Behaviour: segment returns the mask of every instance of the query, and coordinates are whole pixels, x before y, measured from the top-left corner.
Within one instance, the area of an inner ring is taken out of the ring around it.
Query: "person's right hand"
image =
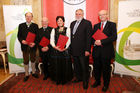
[[[27,42],[24,40],[22,40],[22,44],[27,45]]]

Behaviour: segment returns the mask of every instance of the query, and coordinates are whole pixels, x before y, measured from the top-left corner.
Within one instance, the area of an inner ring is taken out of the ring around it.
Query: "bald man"
[[[38,25],[32,22],[33,16],[34,15],[30,12],[27,12],[25,15],[26,22],[19,24],[18,31],[18,39],[21,44],[21,49],[23,54],[23,58],[24,62],[23,61],[24,65],[25,73],[24,82],[26,82],[28,80],[29,76],[29,59],[31,60],[32,76],[36,78],[38,78],[38,76],[35,72],[35,68],[36,52],[37,47],[36,44],[37,46],[36,42],[37,44],[36,40],[37,41],[35,37],[35,41],[29,44],[26,42],[26,38],[28,34],[28,32],[31,32],[35,34],[36,36],[38,29]]]
[[[43,68],[44,76],[43,80],[47,80],[47,79],[49,75],[48,68],[48,64],[50,56],[50,48],[51,48],[50,44],[44,47],[39,44],[42,38],[45,37],[49,40],[50,40],[50,35],[52,28],[48,26],[48,18],[44,17],[42,19],[42,28],[39,29],[38,34],[38,38],[37,36],[38,39],[39,53],[43,63],[43,66],[44,70]]]
[[[83,81],[83,88],[86,89],[88,88],[89,72],[88,65],[89,67],[89,58],[91,47],[91,38],[92,26],[91,22],[85,19],[84,18],[84,11],[81,9],[77,9],[75,13],[75,16],[76,20],[72,22],[70,26],[71,30],[71,52],[74,62],[74,71],[76,79],[72,82],[77,83],[79,83],[77,82]]]
[[[101,10],[99,13],[99,17],[101,21],[100,23],[94,25],[93,31],[93,35],[97,30],[98,32],[98,29],[102,29],[101,30],[107,37],[107,38],[100,40],[94,40],[94,38],[92,44],[94,45],[93,50],[93,51],[92,55],[94,60],[93,64],[94,70],[95,83],[91,86],[94,88],[95,88],[101,84],[101,75],[103,74],[104,85],[102,89],[102,91],[106,92],[109,86],[111,70],[110,63],[111,65],[111,59],[114,58],[114,51],[113,42],[116,41],[117,37],[117,35],[116,24],[112,22],[108,21],[108,14],[106,10]]]

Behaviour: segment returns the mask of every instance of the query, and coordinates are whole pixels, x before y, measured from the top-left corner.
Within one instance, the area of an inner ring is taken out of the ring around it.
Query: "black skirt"
[[[69,50],[66,50],[62,52],[60,52],[54,49],[52,49],[51,52],[50,68],[49,71],[50,69],[50,76],[52,79],[52,80],[56,81],[57,84],[61,83],[64,84],[68,82],[69,80],[70,82],[73,77],[72,63],[70,53],[69,55]]]

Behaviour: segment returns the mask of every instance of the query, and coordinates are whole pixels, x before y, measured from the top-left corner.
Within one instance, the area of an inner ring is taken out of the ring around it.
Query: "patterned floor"
[[[2,85],[0,87],[0,93],[102,93],[101,89],[102,89],[103,84],[100,86],[96,88],[91,88],[91,84],[93,84],[94,80],[93,78],[90,78],[89,84],[89,88],[86,90],[84,90],[82,86],[82,82],[76,84],[71,82],[66,83],[68,84],[63,85],[59,85],[57,86],[51,79],[47,79],[45,82],[43,79],[43,75],[39,75],[41,76],[37,79],[36,79],[31,76],[30,76],[29,80],[25,83],[23,81],[24,74],[19,74],[19,76],[14,76]],[[132,77],[128,76],[123,76],[122,78],[118,75],[114,75],[111,79],[110,85],[108,91],[105,93],[140,93],[140,84],[133,79]],[[129,91],[131,92],[128,92]]]

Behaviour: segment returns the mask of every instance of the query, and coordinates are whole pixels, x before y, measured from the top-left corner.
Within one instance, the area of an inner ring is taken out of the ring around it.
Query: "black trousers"
[[[88,82],[89,78],[89,56],[85,57],[87,56],[75,56],[73,57],[74,65],[74,71],[75,75],[78,80],[83,80],[83,82]]]
[[[96,82],[100,83],[101,81],[101,76],[103,73],[104,86],[108,86],[107,87],[109,86],[110,78],[111,74],[110,76],[111,72],[111,68],[110,63],[111,65],[111,59],[101,58],[92,58],[94,59],[93,66],[94,75]]]
[[[41,52],[40,54],[41,60],[42,58],[43,68],[44,76],[49,76],[48,66],[50,55],[50,53],[48,52]]]

